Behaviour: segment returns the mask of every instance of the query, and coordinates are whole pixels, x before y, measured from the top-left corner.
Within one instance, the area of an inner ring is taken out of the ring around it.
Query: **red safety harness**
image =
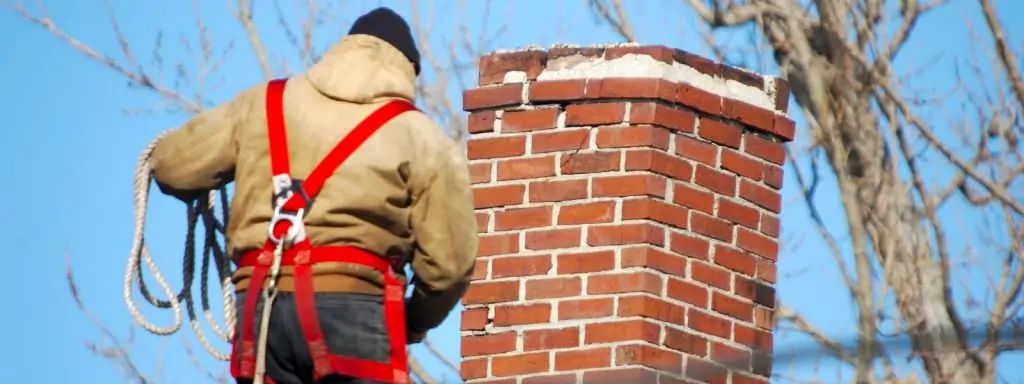
[[[294,295],[299,321],[313,360],[315,381],[332,374],[388,383],[409,383],[404,308],[404,286],[396,271],[403,267],[406,260],[391,260],[354,247],[344,246],[312,246],[306,237],[302,222],[303,216],[327,180],[344,161],[375,132],[394,117],[416,109],[410,102],[390,101],[372,113],[352,130],[312,171],[304,182],[291,178],[283,108],[283,92],[288,79],[280,79],[269,82],[266,104],[270,158],[274,185],[274,214],[270,221],[269,237],[263,249],[244,254],[237,266],[253,268],[241,317],[242,325],[241,334],[236,336],[231,361],[231,375],[236,378],[250,379],[255,376],[257,348],[254,325],[255,309],[266,278],[270,277],[268,289],[276,289],[276,279],[280,266],[294,266]],[[390,347],[390,361],[386,363],[334,355],[329,352],[317,317],[312,278],[312,265],[325,262],[351,263],[372,268],[384,275],[384,314]],[[279,245],[283,240],[288,247],[282,251]]]

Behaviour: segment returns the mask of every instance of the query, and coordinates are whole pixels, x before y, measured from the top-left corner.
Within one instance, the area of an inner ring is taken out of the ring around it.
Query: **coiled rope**
[[[223,235],[226,229],[228,200],[226,187],[205,192],[206,199],[198,199],[187,206],[187,232],[182,267],[183,285],[181,291],[175,294],[152,258],[145,243],[144,230],[147,205],[152,178],[149,160],[156,145],[169,131],[165,131],[149,144],[139,157],[134,178],[134,234],[130,253],[127,264],[123,289],[123,297],[134,320],[150,333],[162,336],[174,335],[182,326],[181,302],[185,304],[191,327],[204,349],[219,360],[228,361],[231,354],[221,352],[211,345],[196,316],[192,289],[194,280],[196,255],[195,248],[196,227],[201,220],[204,228],[203,260],[200,271],[200,292],[201,308],[206,322],[217,336],[226,343],[231,343],[236,323],[230,261],[217,237],[218,232]],[[140,293],[150,304],[162,309],[172,309],[173,321],[170,326],[159,326],[148,320],[137,307],[132,290],[133,283],[138,286]],[[208,290],[209,271],[211,261],[215,264],[217,276],[221,284],[225,327],[219,326],[210,308]],[[143,280],[142,263],[144,263],[167,300],[155,299]],[[219,198],[223,220],[216,218],[215,207]]]

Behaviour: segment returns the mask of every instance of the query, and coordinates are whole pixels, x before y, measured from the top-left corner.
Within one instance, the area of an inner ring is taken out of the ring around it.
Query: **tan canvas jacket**
[[[438,326],[464,293],[472,273],[477,242],[477,233],[465,152],[423,113],[415,111],[402,114],[380,129],[335,172],[321,191],[305,220],[307,233],[313,245],[355,245],[380,255],[411,255],[416,290],[408,311],[410,329],[420,332]],[[272,210],[270,204],[272,192],[265,107],[266,84],[239,93],[233,100],[198,115],[160,141],[151,155],[152,172],[161,190],[188,202],[201,192],[234,181],[235,187],[227,234],[229,253],[233,259],[264,246]],[[290,78],[283,94],[292,177],[304,179],[346,133],[384,102],[397,98],[414,100],[415,76],[412,64],[395,48],[374,36],[358,35],[345,37],[306,73]],[[377,272],[355,265],[329,263],[314,265],[315,290],[381,294],[383,281]],[[247,288],[250,268],[241,268],[233,275],[237,291]],[[290,268],[285,268],[280,285],[286,291],[292,288]]]

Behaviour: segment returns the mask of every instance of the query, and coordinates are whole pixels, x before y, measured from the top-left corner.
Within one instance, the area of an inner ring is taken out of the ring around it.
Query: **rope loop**
[[[218,351],[210,342],[197,319],[192,289],[195,278],[195,242],[197,225],[202,221],[204,238],[200,274],[200,294],[201,308],[206,322],[220,340],[230,343],[233,338],[236,323],[233,288],[231,282],[231,264],[217,235],[224,235],[227,225],[229,199],[226,187],[205,192],[205,199],[201,198],[189,204],[187,208],[187,230],[182,267],[183,284],[181,290],[175,294],[151,256],[145,243],[144,230],[149,192],[152,181],[150,158],[155,146],[169,131],[165,131],[149,144],[142,153],[138,160],[134,177],[134,234],[126,269],[123,290],[123,297],[134,320],[150,333],[161,336],[169,336],[179,331],[183,323],[182,308],[183,302],[192,328],[203,348],[218,360],[229,361],[230,354]],[[157,308],[171,310],[174,318],[170,326],[158,326],[144,316],[136,304],[132,289],[132,285],[137,285],[144,299]],[[221,286],[224,317],[224,328],[219,325],[210,308],[208,289],[210,266],[213,262]],[[155,298],[146,285],[141,271],[144,262],[166,300]],[[216,209],[219,200],[223,220],[217,220]]]

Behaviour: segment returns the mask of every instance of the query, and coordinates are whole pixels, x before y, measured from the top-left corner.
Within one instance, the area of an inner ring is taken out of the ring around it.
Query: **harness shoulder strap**
[[[285,123],[283,111],[283,93],[288,79],[276,79],[269,82],[267,87],[266,106],[266,112],[268,132],[269,148],[272,176],[285,175],[289,174],[290,170],[290,163]]]
[[[402,100],[394,100],[386,103],[373,112],[362,121],[334,147],[301,184],[295,186],[297,190],[284,203],[283,210],[294,212],[311,204],[310,200],[315,198],[331,175],[367,140],[377,131],[392,119],[405,112],[417,110],[412,103]],[[283,111],[283,93],[287,79],[272,80],[268,87],[267,107],[268,123],[268,134],[272,174],[275,179],[275,185],[278,185],[278,179],[288,179],[280,182],[291,184],[291,176],[289,176],[289,160],[286,130]]]

